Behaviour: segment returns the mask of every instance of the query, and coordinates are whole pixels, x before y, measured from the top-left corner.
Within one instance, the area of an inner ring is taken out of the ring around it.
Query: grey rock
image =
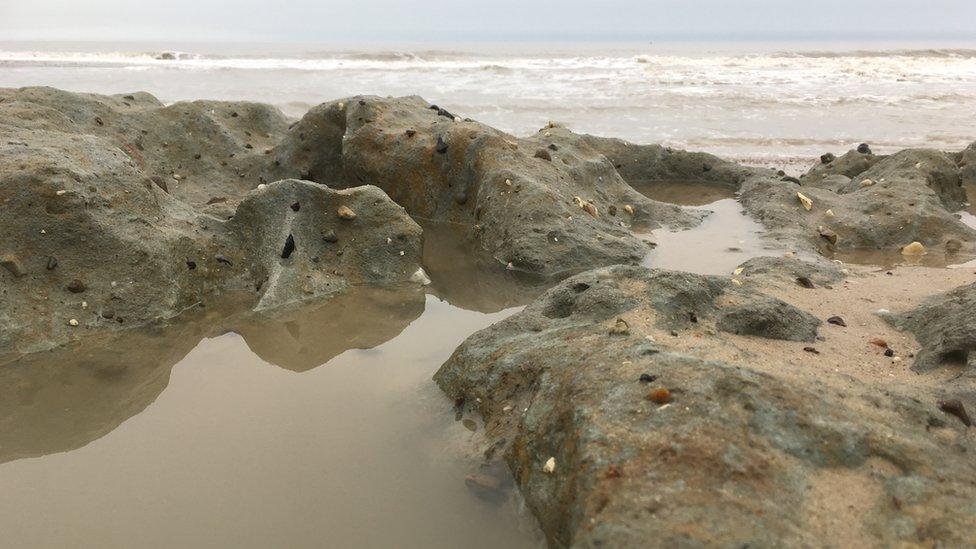
[[[651,344],[639,335],[610,337],[606,329],[622,314],[664,325],[684,324],[689,304],[699,304],[699,322],[706,323],[724,310],[727,297],[762,302],[762,295],[731,289],[721,280],[678,273],[615,267],[580,274],[557,285],[521,312],[469,337],[434,376],[449,398],[464,401],[483,416],[486,439],[510,441],[501,449],[529,508],[538,519],[552,547],[761,547],[782,545],[819,546],[831,532],[817,527],[810,518],[815,511],[853,525],[867,544],[888,545],[968,545],[976,528],[976,488],[971,481],[976,465],[970,457],[976,446],[960,421],[942,422],[957,442],[945,444],[929,432],[942,415],[933,404],[891,389],[880,395],[877,388],[850,378],[833,380],[830,371],[774,373],[756,371],[746,359],[740,364],[712,361],[669,349],[670,339]],[[814,489],[832,475],[870,487],[854,514],[843,497],[835,504]],[[669,405],[652,404],[649,392],[669,389]],[[650,383],[635,382],[647,371],[657,375]],[[556,466],[551,474],[542,468],[551,457]]]
[[[694,226],[702,215],[646,199],[624,182],[608,160],[580,137],[562,128],[552,128],[523,140],[476,122],[457,122],[440,115],[419,97],[394,98],[364,97],[327,103],[311,109],[274,149],[274,166],[269,178],[302,177],[338,189],[374,183],[411,214],[421,218],[454,223],[467,228],[479,248],[502,265],[512,264],[513,269],[559,278],[593,267],[618,263],[638,263],[647,253],[646,245],[629,230],[633,224],[654,228],[664,225],[677,228]],[[626,218],[627,227],[620,227],[621,218],[589,216],[573,200],[577,196],[604,212],[612,205],[631,205],[636,215]],[[558,145],[559,155],[550,162],[541,162],[532,155],[554,143]]]

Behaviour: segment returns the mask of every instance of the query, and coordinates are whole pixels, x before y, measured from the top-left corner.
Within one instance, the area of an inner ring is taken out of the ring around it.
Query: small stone
[[[155,185],[165,192],[169,192],[167,183],[163,178],[157,175],[153,175],[150,179]]]
[[[295,241],[293,235],[289,234],[284,245],[281,255],[281,259],[288,259],[295,250]]]
[[[300,211],[300,207],[301,207],[299,202],[295,202],[295,203],[290,206],[290,207],[292,211],[296,212]]]
[[[811,289],[815,289],[816,287],[812,280],[805,276],[801,276],[796,278],[797,284],[805,288]]]
[[[921,255],[925,253],[925,247],[919,242],[915,241],[901,249],[901,254],[906,256],[915,255]]]
[[[439,136],[436,143],[435,149],[437,153],[444,154],[448,151],[448,145],[443,138]]]
[[[107,319],[113,319],[115,315],[114,311],[110,309],[105,309],[101,314],[102,318]]]
[[[194,261],[189,260],[185,262],[189,270],[195,270],[197,266],[196,262]]]
[[[543,467],[543,472],[548,474],[552,474],[555,470],[556,465],[556,461],[554,457],[550,457],[545,463]]]
[[[610,330],[610,335],[629,335],[630,333],[629,326],[627,322],[621,318],[618,318],[613,326]]]
[[[856,149],[858,153],[863,154],[872,154],[872,152],[868,144],[866,143],[862,143],[858,145],[857,149]]]
[[[73,319],[73,318],[69,320],[68,320],[67,324],[70,326],[75,327],[79,326],[79,322],[77,319]]]
[[[1,257],[0,258],[0,265],[16,278],[23,277],[26,273],[26,271],[18,258],[12,255],[6,255]]]
[[[338,208],[337,213],[340,218],[346,220],[352,220],[356,218],[356,214],[352,209],[348,207],[343,205]]]
[[[174,173],[173,175],[172,173],[172,178],[177,181],[180,181],[182,178],[182,176],[178,174]]]
[[[813,203],[811,199],[802,193],[798,192],[797,191],[796,195],[801,204],[805,210],[809,211],[813,208]]]
[[[334,243],[338,242],[338,237],[334,230],[326,230],[322,232],[323,241],[330,243]]]
[[[671,400],[671,392],[666,388],[657,388],[652,390],[647,394],[646,398],[652,402],[661,405],[669,403]]]
[[[594,218],[598,218],[598,212],[596,206],[590,202],[583,203],[582,209],[592,217]]]
[[[650,383],[655,381],[658,377],[658,376],[646,373],[644,373],[640,375],[639,380],[641,383]]]
[[[416,131],[412,129],[408,129],[405,131],[405,135],[408,137],[413,137],[416,133]]]
[[[803,348],[804,351],[813,354],[820,354],[818,350],[815,347],[809,346]]]
[[[551,153],[544,149],[540,149],[535,152],[534,157],[548,161],[552,161]]]
[[[55,270],[58,267],[59,263],[56,257],[50,256],[47,261],[46,268],[49,271]]]
[[[821,155],[820,159],[822,164],[829,164],[835,160],[836,156],[832,153],[826,153],[822,155]]]
[[[893,349],[890,348],[886,348],[884,352],[884,356],[889,357],[889,358],[894,356],[894,352]]]
[[[825,216],[828,217],[835,217],[835,215],[832,209],[827,209],[824,213]]]
[[[624,211],[631,216],[634,215],[634,208],[630,205],[628,204],[623,206]]]
[[[616,216],[617,212],[617,207],[614,205],[610,205],[608,208],[608,214],[612,216]]]
[[[835,245],[837,242],[838,237],[837,233],[830,229],[824,226],[818,226],[818,232],[821,237],[831,243]]]
[[[872,180],[870,179],[865,179],[861,181],[859,185],[863,188],[872,186],[876,183]]]
[[[838,316],[832,316],[827,319],[827,322],[830,324],[846,327],[846,323],[842,317]]]
[[[257,190],[261,191],[267,188],[267,185],[262,183],[257,186]]]
[[[791,176],[785,176],[781,178],[781,181],[786,182],[788,182],[796,184],[801,184],[801,182],[798,178]]]
[[[941,400],[938,404],[941,411],[948,414],[953,415],[961,420],[966,427],[972,427],[972,421],[967,412],[962,402],[957,399],[951,399],[949,400]]]
[[[411,276],[410,280],[413,282],[418,283],[425,286],[431,284],[431,280],[426,273],[422,267],[415,271]]]
[[[554,144],[550,144],[549,143],[548,148],[553,151],[557,151],[558,150],[558,146]]]
[[[74,293],[81,293],[85,292],[87,288],[85,284],[81,280],[74,279],[68,283],[66,287],[69,292]]]
[[[224,256],[219,254],[215,256],[215,260],[219,263],[228,265],[232,265],[232,262]]]

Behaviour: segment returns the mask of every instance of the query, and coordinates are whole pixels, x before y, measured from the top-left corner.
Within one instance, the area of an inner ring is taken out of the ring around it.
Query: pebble
[[[431,284],[431,280],[426,273],[422,267],[413,273],[410,279],[412,282],[419,283],[425,286]]]
[[[300,203],[298,202],[296,202],[290,206],[291,210],[295,212],[301,211],[300,210]]]
[[[830,324],[846,327],[846,323],[842,317],[838,316],[832,316],[827,319],[827,322]]]
[[[594,218],[598,218],[598,212],[596,206],[589,202],[583,203],[583,210],[587,212],[590,216]]]
[[[901,249],[901,255],[920,255],[925,253],[925,247],[919,242],[915,241]]]
[[[889,357],[889,358],[894,356],[894,352],[893,349],[889,348],[886,348],[884,352],[884,356]]]
[[[865,154],[872,154],[872,152],[868,144],[866,143],[862,143],[858,145],[857,149],[856,149],[858,153]]]
[[[966,427],[972,427],[972,421],[967,412],[962,402],[957,399],[951,399],[949,400],[941,400],[938,404],[940,409],[945,413],[953,415],[961,420]]]
[[[545,463],[543,467],[543,472],[548,474],[552,474],[555,470],[556,465],[556,461],[554,457],[550,457]]]
[[[824,213],[826,217],[835,217],[835,215],[832,209],[827,209]]]
[[[832,162],[836,159],[836,156],[832,153],[826,153],[822,155],[821,155],[820,159],[822,164],[828,164]]]
[[[56,257],[50,256],[47,261],[46,268],[49,271],[55,270],[57,267],[59,263]]]
[[[654,381],[659,377],[648,373],[644,373],[640,375],[639,380],[642,383],[650,383]]]
[[[0,258],[0,265],[16,278],[23,277],[26,273],[26,271],[18,258],[12,255],[6,255],[1,257]]]
[[[281,259],[286,259],[291,256],[295,249],[295,241],[293,235],[289,234],[284,245],[281,255]]]
[[[67,193],[67,191],[65,190],[59,190],[54,193],[58,196],[61,196]]]
[[[875,183],[873,180],[869,179],[865,179],[860,182],[860,187],[864,188],[867,187],[873,186]]]
[[[343,205],[338,208],[337,213],[340,218],[346,220],[352,220],[356,218],[356,214],[352,209],[348,207]]]
[[[657,404],[663,405],[669,403],[671,400],[671,392],[666,388],[657,388],[652,390],[647,394],[646,398],[651,401]]]
[[[803,348],[804,351],[813,354],[820,354],[818,350],[815,347],[809,346]]]
[[[69,326],[75,327],[79,326],[79,322],[77,319],[73,319],[73,318],[67,321]]]
[[[798,192],[796,194],[798,199],[805,210],[809,211],[813,208],[813,203],[811,199],[802,193]]]
[[[628,204],[623,206],[624,211],[630,215],[634,215],[634,208],[630,205]]]
[[[436,143],[435,149],[437,153],[444,154],[448,151],[448,145],[443,138],[439,136]]]
[[[68,283],[66,287],[69,292],[74,293],[81,293],[85,292],[87,288],[85,284],[81,280],[75,279]]]
[[[338,242],[338,237],[334,230],[326,230],[322,232],[322,237],[324,241],[330,243],[334,243]]]
[[[796,278],[796,283],[801,286],[805,288],[811,289],[815,289],[816,287],[812,280],[805,276],[801,276]]]
[[[552,161],[551,153],[545,149],[539,149],[535,152],[534,157],[548,161]]]
[[[818,226],[818,232],[820,236],[832,244],[836,244],[838,237],[837,233],[830,229],[824,226]]]
[[[257,186],[257,190],[262,190],[266,189],[267,185],[265,184],[260,184]]]
[[[610,335],[629,335],[630,331],[629,326],[627,322],[621,318],[618,318],[613,326],[610,330]]]

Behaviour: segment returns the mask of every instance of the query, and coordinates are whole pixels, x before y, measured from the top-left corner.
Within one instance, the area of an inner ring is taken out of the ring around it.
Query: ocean
[[[840,153],[863,141],[883,154],[910,146],[957,150],[976,139],[976,43],[734,43],[358,45],[287,44],[15,43],[0,43],[0,87],[47,85],[71,90],[105,93],[149,91],[165,102],[195,99],[251,100],[274,104],[289,116],[298,117],[319,102],[357,94],[418,95],[450,110],[518,135],[530,134],[552,120],[581,132],[709,152],[750,164],[777,166],[792,172],[804,170],[822,152]]]

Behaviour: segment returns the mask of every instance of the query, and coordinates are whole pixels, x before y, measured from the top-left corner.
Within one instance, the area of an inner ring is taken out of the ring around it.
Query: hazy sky
[[[378,41],[436,42],[513,40],[524,41],[579,40],[758,39],[941,39],[976,40],[976,0],[478,0],[343,0],[0,0],[0,40],[154,40],[207,41],[216,40],[320,42]]]

